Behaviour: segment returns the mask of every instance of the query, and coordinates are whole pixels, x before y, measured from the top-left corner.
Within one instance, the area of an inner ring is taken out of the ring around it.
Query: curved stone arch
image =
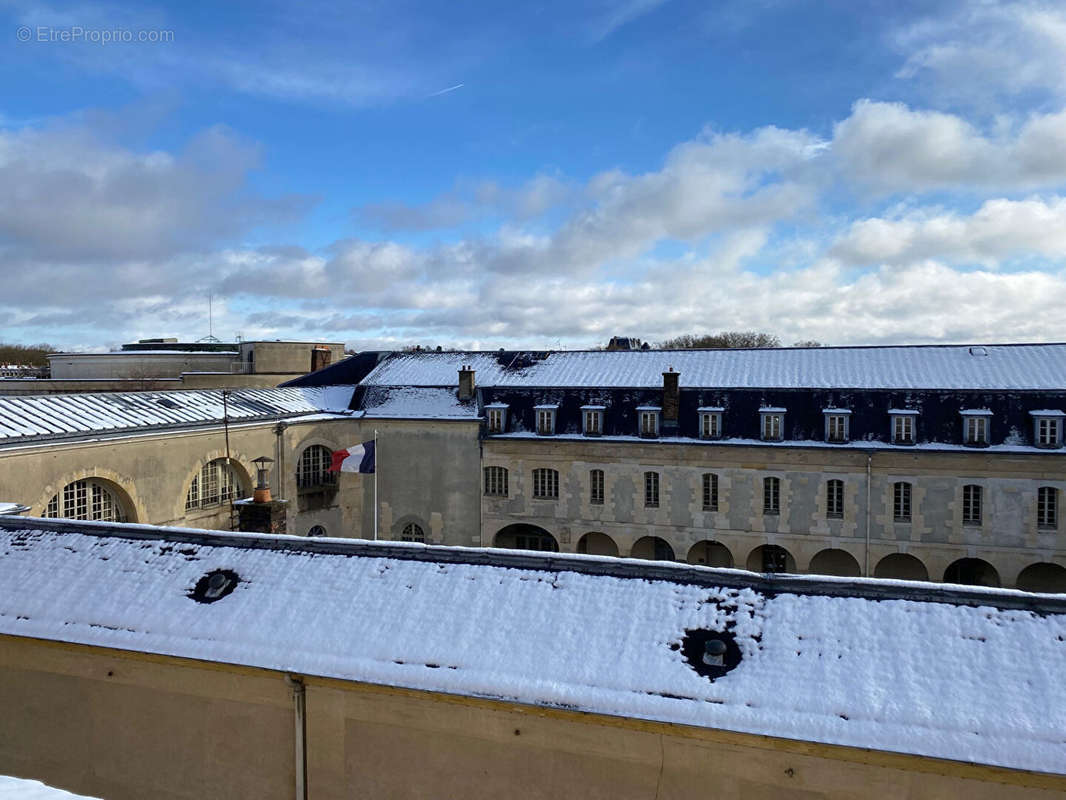
[[[851,552],[840,548],[827,548],[817,552],[811,559],[808,568],[808,573],[844,577],[861,577],[862,569],[858,560]]]
[[[582,535],[576,544],[576,552],[597,555],[616,557],[620,556],[620,549],[614,539],[607,534],[597,531],[590,531]]]
[[[672,561],[676,560],[676,551],[672,544],[662,537],[651,535],[647,535],[637,538],[630,549],[629,558],[641,558],[649,560],[663,560]]]
[[[900,552],[889,554],[880,559],[874,569],[874,577],[888,579],[926,581],[930,580],[930,571],[924,562],[913,554]]]
[[[690,564],[698,564],[712,567],[731,568],[735,566],[735,560],[732,552],[726,544],[717,540],[704,539],[691,546],[688,551],[686,561]]]
[[[360,434],[354,437],[350,436],[343,443],[338,439],[327,437],[318,428],[314,428],[297,441],[287,451],[284,458],[284,469],[286,474],[281,476],[282,482],[291,476],[295,480],[298,470],[300,459],[306,449],[312,446],[317,445],[324,447],[332,452],[363,441]],[[288,426],[286,430],[294,430],[294,426]],[[358,438],[358,442],[351,440]]]
[[[193,479],[199,475],[203,467],[212,462],[220,459],[225,460],[226,454],[224,449],[216,449],[207,452],[197,464],[194,470],[190,471],[183,480],[181,489],[172,511],[171,518],[176,520],[185,517],[189,512],[185,509],[185,504]],[[237,470],[242,490],[246,490],[250,493],[253,487],[252,470],[244,465],[251,464],[252,459],[240,451],[235,452],[231,446],[229,464]]]
[[[1022,569],[1015,580],[1015,587],[1021,590],[1033,592],[1066,593],[1066,567],[1052,562],[1035,562]]]
[[[127,513],[127,521],[132,523],[146,521],[146,515],[134,482],[126,477],[105,467],[97,467],[90,469],[80,469],[65,473],[53,484],[46,486],[36,505],[32,506],[32,515],[43,517],[52,498],[61,492],[67,485],[80,480],[98,480],[109,485]]]
[[[395,541],[401,541],[403,530],[409,525],[416,525],[422,530],[424,537],[424,542],[429,543],[431,537],[430,528],[426,521],[414,514],[406,514],[399,517],[392,523],[391,530],[391,538]]]
[[[950,563],[944,573],[943,582],[956,584],[995,587],[1003,586],[997,569],[989,562],[983,559],[972,557],[964,557]]]
[[[749,554],[745,562],[748,571],[763,573],[774,572],[796,573],[796,563],[794,555],[787,549],[780,545],[772,543],[757,545]],[[776,554],[779,560],[772,570],[767,568]]]
[[[545,552],[559,552],[559,539],[549,531],[541,526],[527,523],[511,523],[499,529],[493,537],[492,546],[511,549],[521,549]],[[538,539],[545,547],[538,547],[524,546],[531,543],[534,536]]]

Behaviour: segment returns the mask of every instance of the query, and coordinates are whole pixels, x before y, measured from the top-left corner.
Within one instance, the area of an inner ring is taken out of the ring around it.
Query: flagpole
[[[374,538],[376,542],[378,538],[378,493],[377,495],[379,462],[378,452],[378,432],[376,428],[374,431]]]

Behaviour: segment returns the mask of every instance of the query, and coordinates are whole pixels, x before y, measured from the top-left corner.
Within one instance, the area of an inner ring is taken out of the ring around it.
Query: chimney
[[[254,489],[253,498],[240,499],[234,503],[238,514],[238,530],[244,532],[253,532],[277,534],[287,534],[287,500],[273,500],[269,483],[269,474],[275,459],[263,456],[253,460],[257,470],[257,484]]]
[[[664,423],[670,423],[677,424],[679,417],[679,373],[674,371],[671,365],[666,372],[662,373],[663,380],[662,418]]]
[[[471,365],[463,365],[458,372],[459,379],[458,384],[458,399],[461,401],[473,399],[475,391],[475,372]]]

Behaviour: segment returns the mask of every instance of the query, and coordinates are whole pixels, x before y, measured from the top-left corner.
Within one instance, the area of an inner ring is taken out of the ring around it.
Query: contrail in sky
[[[440,90],[429,95],[426,97],[434,97],[443,95],[451,92],[463,87],[466,84],[461,83],[451,87]]]

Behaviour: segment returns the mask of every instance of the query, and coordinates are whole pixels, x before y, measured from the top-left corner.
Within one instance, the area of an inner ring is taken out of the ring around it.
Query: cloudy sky
[[[551,0],[530,3],[282,0],[107,4],[0,1],[0,339],[92,350],[151,335],[196,339],[208,333],[208,296],[213,297],[214,333],[221,338],[325,338],[360,348],[416,343],[479,347],[576,347],[602,344],[614,333],[656,341],[683,333],[749,328],[835,344],[1066,340],[1066,5],[1060,2],[820,0]]]

